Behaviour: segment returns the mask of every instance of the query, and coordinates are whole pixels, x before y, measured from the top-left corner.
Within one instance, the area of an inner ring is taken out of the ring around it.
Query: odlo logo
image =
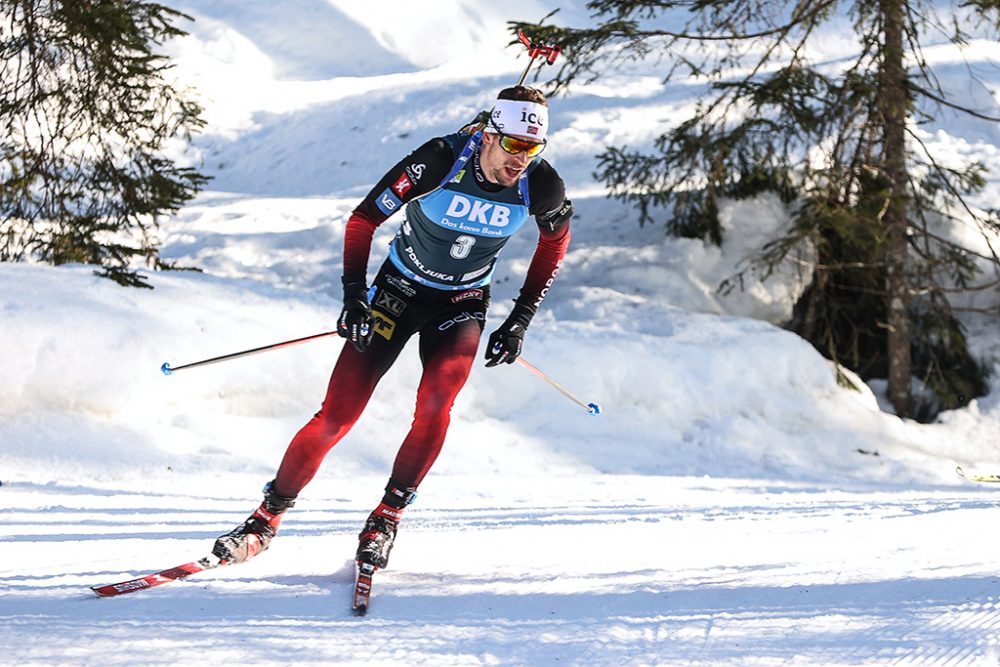
[[[472,199],[455,193],[445,215],[451,218],[464,218],[470,222],[497,227],[505,227],[510,223],[511,210],[508,206],[476,199]]]

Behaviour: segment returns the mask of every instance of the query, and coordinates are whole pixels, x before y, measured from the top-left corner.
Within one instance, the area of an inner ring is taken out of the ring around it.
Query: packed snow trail
[[[270,551],[236,568],[217,570],[121,598],[98,599],[87,587],[174,562],[201,551],[242,515],[237,498],[124,492],[112,488],[5,485],[0,575],[0,622],[10,630],[0,640],[0,662],[7,664],[193,665],[225,660],[242,664],[370,664],[371,660],[414,665],[541,665],[950,664],[993,664],[1000,635],[1000,579],[996,574],[996,542],[988,537],[996,509],[995,493],[980,488],[848,489],[758,480],[604,475],[590,477],[493,479],[451,478],[446,493],[426,494],[404,521],[391,568],[382,572],[368,618],[351,616],[355,534],[370,509],[342,493],[314,490],[291,512]]]

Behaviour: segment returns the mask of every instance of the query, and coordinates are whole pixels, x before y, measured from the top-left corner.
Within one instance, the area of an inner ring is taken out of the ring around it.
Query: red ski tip
[[[376,569],[372,564],[357,562],[357,571],[352,609],[355,615],[360,616],[366,615],[368,609],[371,592],[372,582],[372,577]]]

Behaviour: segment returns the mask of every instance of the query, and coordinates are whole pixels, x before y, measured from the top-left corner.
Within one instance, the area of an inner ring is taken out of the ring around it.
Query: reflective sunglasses
[[[508,153],[514,155],[525,153],[532,158],[540,154],[546,145],[546,139],[540,143],[523,140],[503,133],[495,124],[491,118],[490,123],[499,135],[499,143],[502,149]]]

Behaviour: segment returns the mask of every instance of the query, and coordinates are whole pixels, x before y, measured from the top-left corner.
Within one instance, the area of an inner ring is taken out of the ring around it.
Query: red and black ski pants
[[[423,286],[402,277],[387,261],[376,278],[370,298],[376,329],[370,346],[362,353],[346,342],[333,370],[321,409],[295,436],[286,451],[275,480],[275,487],[283,495],[295,497],[314,476],[326,455],[348,432],[363,412],[378,382],[395,361],[410,337],[419,333],[419,352],[423,370],[417,391],[415,411],[411,427],[397,454],[391,475],[392,481],[402,488],[417,488],[440,452],[450,420],[450,409],[469,375],[484,326],[489,300],[489,287],[449,292]]]

